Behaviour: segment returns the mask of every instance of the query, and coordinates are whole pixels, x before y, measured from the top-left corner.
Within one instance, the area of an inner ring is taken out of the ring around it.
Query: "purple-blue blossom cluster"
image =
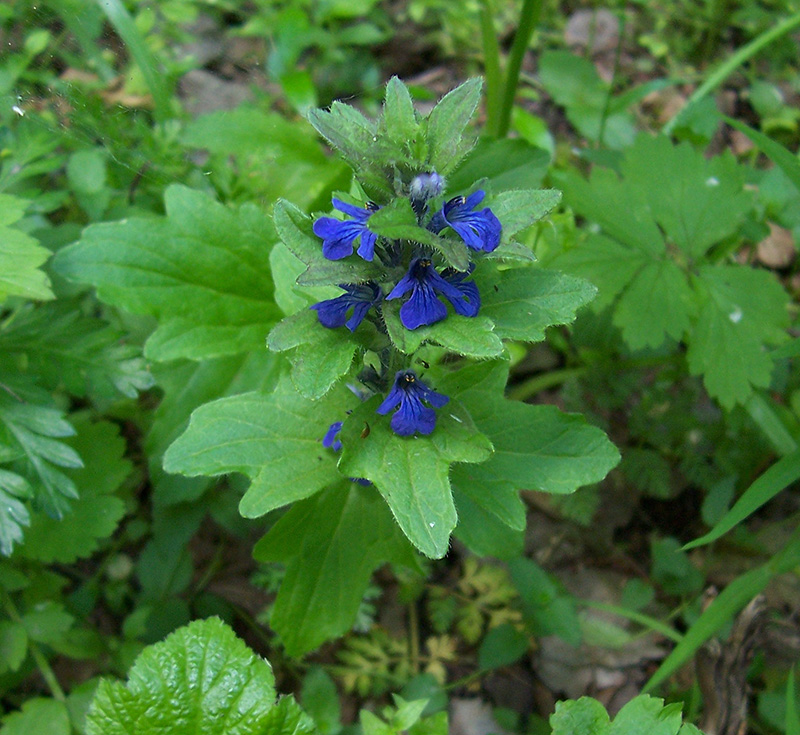
[[[328,260],[339,260],[352,256],[354,248],[363,260],[383,266],[384,276],[377,282],[373,280],[362,283],[340,284],[342,295],[312,305],[322,326],[332,329],[345,326],[352,332],[372,313],[371,320],[380,331],[387,332],[381,314],[382,302],[403,299],[398,315],[404,328],[410,330],[437,323],[448,316],[447,302],[451,305],[455,313],[467,317],[475,317],[480,310],[481,300],[477,286],[470,278],[475,264],[462,271],[436,264],[437,254],[431,247],[418,242],[381,237],[370,229],[370,217],[382,207],[370,201],[360,207],[332,198],[333,207],[348,216],[343,219],[322,216],[314,222],[313,232],[322,239],[322,253]],[[409,188],[409,199],[419,226],[436,235],[450,228],[474,254],[491,253],[500,245],[502,225],[489,207],[478,209],[486,193],[480,189],[466,197],[460,195],[446,201],[430,216],[429,203],[443,192],[444,182],[436,172],[429,172],[416,175]],[[377,410],[381,415],[394,411],[390,426],[397,435],[431,434],[437,419],[433,408],[441,408],[449,399],[426,386],[411,369],[395,373],[393,384],[386,398]],[[332,443],[338,431],[334,423],[325,438],[326,446],[337,449]],[[384,365],[383,386],[388,382],[389,360]]]

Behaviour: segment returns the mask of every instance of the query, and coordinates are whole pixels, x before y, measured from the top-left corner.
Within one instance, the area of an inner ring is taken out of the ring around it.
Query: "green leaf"
[[[351,106],[334,100],[329,110],[315,109],[310,111],[307,116],[310,123],[342,156],[355,172],[368,195],[378,201],[386,201],[394,195],[381,169],[381,164],[391,159],[396,155],[395,144],[378,136],[376,125]]]
[[[528,638],[511,625],[506,623],[490,630],[482,641],[478,654],[478,665],[481,670],[486,670],[500,668],[512,664],[524,655],[530,645]]]
[[[322,240],[313,233],[313,222],[311,218],[289,202],[282,200],[275,204],[273,219],[279,237],[294,255],[307,265],[307,269],[298,279],[298,284],[307,286],[332,285],[343,283],[361,283],[370,280],[380,280],[383,270],[375,263],[368,263],[357,257],[334,261],[325,259],[322,253]]]
[[[65,704],[53,699],[35,698],[27,701],[22,707],[21,711],[12,713],[3,719],[3,726],[0,730],[1,735],[32,735],[40,733],[50,735],[71,735],[72,730],[70,724],[68,711]]]
[[[154,380],[137,346],[125,344],[125,334],[100,319],[82,315],[78,301],[60,300],[35,307],[29,304],[17,313],[6,329],[0,331],[0,350],[17,364],[21,371],[35,376],[52,391],[62,386],[75,396],[83,397],[89,394],[97,398],[110,400],[121,394],[135,399],[139,392],[154,386]]]
[[[416,139],[419,134],[419,126],[411,98],[407,88],[397,77],[393,76],[386,85],[383,121],[388,138],[401,147],[407,145]]]
[[[683,638],[662,663],[644,687],[644,691],[650,691],[659,685],[691,658],[701,645],[724,626],[757,595],[761,592],[776,575],[790,571],[800,562],[800,531],[795,531],[784,548],[764,564],[740,575],[725,588],[703,611],[700,616],[691,626]]]
[[[270,333],[267,340],[268,347],[275,352],[289,351],[289,358],[292,363],[292,381],[297,389],[304,397],[315,400],[325,395],[341,376],[348,372],[359,345],[346,328],[330,329],[320,325],[316,311],[307,309],[282,320]],[[365,323],[361,331],[368,327]]]
[[[476,182],[486,180],[488,188],[493,191],[504,192],[516,189],[533,189],[540,186],[549,166],[550,156],[547,151],[535,147],[523,139],[482,139],[461,162],[456,170],[451,173],[447,181],[447,190],[450,194],[465,193],[473,187]],[[496,211],[493,203],[492,212]]]
[[[524,533],[520,530],[509,529],[508,524],[498,519],[498,514],[484,508],[482,503],[475,501],[471,495],[463,492],[454,484],[453,494],[458,516],[458,524],[453,534],[477,556],[491,556],[502,560],[514,558],[524,552]],[[483,488],[475,488],[478,492],[493,498],[497,493],[482,493]],[[519,499],[518,493],[513,494]],[[452,478],[454,483],[457,478]]]
[[[752,206],[752,194],[744,190],[745,172],[730,153],[708,160],[687,142],[674,146],[667,136],[651,136],[642,134],[638,137],[634,145],[626,151],[622,166],[623,177],[627,186],[641,192],[648,202],[652,216],[677,246],[692,258],[701,257],[711,247],[736,232],[744,217]]]
[[[723,116],[724,121],[744,134],[769,157],[794,185],[800,193],[800,162],[797,157],[783,146],[762,133],[737,120]]]
[[[78,434],[67,442],[84,459],[84,467],[70,472],[79,492],[79,498],[71,504],[70,512],[60,521],[35,513],[20,552],[22,556],[44,562],[74,563],[77,559],[91,555],[98,547],[100,539],[106,538],[113,533],[125,511],[124,502],[113,494],[132,471],[132,464],[123,458],[126,451],[126,445],[115,425],[104,421],[93,423],[84,417],[75,421]]]
[[[300,396],[288,380],[284,377],[271,394],[248,393],[207,403],[193,412],[188,429],[168,449],[164,458],[164,470],[194,476],[241,472],[251,478],[252,484],[240,502],[240,512],[247,518],[258,517],[276,508],[312,495],[339,479],[334,453],[320,444],[331,423],[344,418],[347,410],[357,399],[344,387],[335,388],[321,400],[313,402]]]
[[[429,158],[431,169],[442,175],[449,174],[469,149],[462,142],[462,135],[480,100],[482,81],[478,78],[469,80],[450,92],[441,99],[431,112],[427,120],[427,135],[429,147]]]
[[[774,363],[764,348],[764,344],[778,344],[787,338],[784,330],[788,323],[787,304],[789,298],[771,272],[738,266],[705,266],[698,269],[694,284],[699,296],[698,317],[690,336],[687,357],[690,373],[702,376],[707,391],[726,408],[731,409],[736,403],[744,403],[750,396],[754,387],[768,387]]]
[[[254,557],[263,562],[280,562],[286,565],[286,573],[270,618],[270,624],[280,636],[289,656],[299,656],[316,648],[325,641],[343,634],[352,626],[372,572],[387,561],[413,566],[413,552],[392,518],[391,513],[374,488],[340,482],[324,492],[295,504],[254,548]]]
[[[619,298],[613,317],[614,324],[620,328],[627,344],[635,350],[647,347],[657,348],[668,338],[678,341],[689,331],[695,310],[694,297],[686,275],[670,260],[650,260],[638,271]]]
[[[520,595],[523,616],[527,625],[537,637],[552,635],[557,635],[573,647],[581,644],[582,636],[575,603],[558,584],[554,577],[533,561],[521,556],[509,562],[509,569],[513,583]]]
[[[244,106],[229,110],[222,110],[203,115],[188,123],[180,141],[188,146],[209,151],[215,156],[208,166],[229,166],[233,158],[237,176],[237,188],[243,187],[257,195],[260,201],[273,202],[282,196],[305,208],[329,203],[328,192],[339,183],[346,187],[351,177],[350,173],[340,161],[325,155],[314,132],[307,123],[278,114]],[[306,79],[302,74],[296,78],[301,84]],[[287,80],[281,79],[285,91],[288,87]]]
[[[9,227],[23,216],[27,202],[6,194],[0,194],[0,241],[2,245],[0,252],[0,304],[9,296],[18,296],[35,299],[50,299],[54,298],[47,275],[38,268],[52,255],[49,250],[39,245],[35,239],[15,228]]]
[[[216,617],[193,622],[170,635],[162,642],[148,647],[138,657],[130,671],[127,685],[107,680],[101,682],[86,718],[86,735],[150,735],[167,731],[172,735],[190,735],[201,732],[205,735],[259,735],[294,731],[275,727],[284,718],[279,710],[276,723],[274,677],[269,663],[253,654],[228,626]]]
[[[50,601],[39,604],[33,609],[23,615],[21,621],[29,638],[33,641],[49,645],[57,645],[74,624],[74,617],[64,610],[64,605]]]
[[[9,470],[0,469],[0,553],[4,556],[10,556],[14,545],[20,543],[23,538],[23,526],[30,526],[30,514],[26,506],[22,501],[29,499],[32,494],[31,486],[25,478]]]
[[[447,552],[450,534],[457,520],[449,479],[449,466],[455,462],[483,462],[491,454],[491,444],[475,427],[470,417],[458,403],[452,400],[443,408],[438,410],[436,427],[430,436],[399,437],[391,430],[388,417],[377,416],[375,412],[380,402],[378,396],[354,410],[345,422],[340,435],[344,447],[339,469],[347,476],[365,478],[373,482],[385,499],[399,525],[410,541],[423,553],[432,558],[441,558]],[[361,438],[365,424],[372,427],[367,437]]]
[[[552,735],[604,735],[610,722],[607,712],[601,703],[592,698],[584,696],[576,700],[558,701],[555,706],[555,711],[550,717],[549,723],[553,729]]]
[[[599,311],[609,306],[624,289],[652,259],[647,255],[638,253],[601,234],[589,234],[581,244],[566,251],[558,256],[552,261],[552,265],[573,275],[582,277],[593,283],[598,290],[592,308]]]
[[[561,192],[553,189],[529,189],[525,190],[506,191],[493,197],[490,202],[490,208],[500,221],[503,227],[503,242],[507,242],[515,234],[543,218],[558,205],[561,199]],[[499,247],[501,254],[503,246]]]
[[[507,364],[495,362],[471,365],[447,376],[440,381],[439,390],[456,398],[464,404],[478,427],[492,441],[495,451],[488,460],[479,465],[457,468],[454,477],[458,486],[462,487],[469,483],[489,489],[499,486],[508,489],[532,489],[559,494],[571,493],[582,485],[598,482],[619,462],[619,453],[601,430],[588,424],[582,415],[561,413],[555,406],[525,404],[505,399],[493,386],[499,384],[505,385],[508,368]]]
[[[22,664],[26,657],[28,648],[28,636],[25,628],[21,623],[3,620],[0,624],[0,674],[10,671],[17,671]]]
[[[56,440],[75,434],[73,428],[58,410],[17,400],[4,391],[0,391],[0,455],[12,461],[8,470],[23,477],[31,486],[35,506],[55,518],[61,518],[70,507],[69,500],[79,497],[73,480],[55,467],[68,468],[78,468],[82,466],[81,458],[69,445]]]
[[[578,174],[570,172],[557,178],[557,182],[563,190],[566,203],[573,207],[577,212],[601,226],[605,233],[632,249],[650,257],[656,257],[665,252],[664,238],[654,220],[644,193],[641,189],[630,185],[626,180],[621,181],[613,171],[595,166],[588,182]]]
[[[398,300],[383,302],[382,311],[388,333],[395,347],[405,354],[413,354],[424,342],[433,342],[455,353],[477,358],[495,357],[503,353],[504,348],[499,336],[495,333],[492,321],[485,316],[467,317],[450,312],[445,319],[432,325],[420,327],[413,330],[406,329],[400,320],[399,311],[402,305]]]
[[[196,500],[209,485],[209,479],[165,474],[161,466],[162,458],[167,449],[186,429],[192,411],[199,406],[221,397],[235,395],[254,390],[266,392],[274,387],[285,365],[283,359],[265,350],[228,356],[198,363],[187,361],[156,366],[155,371],[158,384],[164,391],[164,397],[154,415],[154,421],[144,443],[149,462],[149,475],[155,487],[155,500],[160,506]]]
[[[739,524],[783,490],[800,478],[800,450],[795,452],[782,458],[761,475],[740,497],[734,505],[716,524],[708,533],[683,546],[685,551],[714,541]]]
[[[268,256],[273,241],[269,225],[255,205],[244,205],[237,214],[199,192],[174,184],[165,191],[166,218],[140,219],[90,225],[79,242],[61,250],[56,258],[56,269],[68,278],[93,284],[102,300],[131,312],[156,316],[160,324],[145,345],[145,354],[156,361],[181,358],[202,359],[262,348],[265,335],[280,315],[273,299]]]
[[[477,278],[482,299],[481,314],[490,318],[494,322],[496,334],[501,338],[525,341],[538,341],[544,339],[544,329],[550,325],[570,323],[578,309],[591,301],[596,292],[595,288],[584,280],[541,268],[520,268],[502,271],[496,284],[483,283],[481,278]]]

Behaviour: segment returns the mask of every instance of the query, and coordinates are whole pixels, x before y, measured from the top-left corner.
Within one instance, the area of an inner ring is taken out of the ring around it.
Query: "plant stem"
[[[419,673],[420,666],[419,645],[419,621],[418,614],[415,602],[412,601],[408,606],[409,624],[409,645],[412,670],[415,675]]]
[[[493,21],[494,11],[492,0],[483,0],[481,7],[481,22],[482,40],[484,55],[484,68],[486,83],[487,109],[487,118],[486,131],[491,136],[497,136],[501,108],[502,86],[503,82],[500,66],[500,52]]]
[[[61,702],[66,702],[66,696],[58,681],[52,668],[36,642],[28,638],[28,648],[37,667],[49,688],[52,695],[55,699]],[[3,605],[10,619],[14,622],[20,625],[24,625],[22,618],[11,597],[5,590],[1,590]]]
[[[602,147],[608,115],[612,99],[612,95],[615,84],[620,61],[625,29],[626,17],[623,12],[620,19],[619,34],[614,58],[612,75],[601,116],[597,144],[597,148]]]
[[[677,125],[688,113],[695,106],[711,92],[715,89],[737,68],[746,61],[757,54],[772,42],[800,25],[800,13],[796,13],[770,30],[766,31],[740,49],[728,59],[720,65],[690,97],[686,104],[663,128],[663,133],[669,135],[673,132]]]
[[[524,0],[519,22],[514,38],[507,65],[504,91],[497,131],[497,137],[502,138],[507,135],[510,125],[511,115],[521,68],[524,57],[534,31],[539,22],[542,6],[542,0]]]
[[[567,368],[548,372],[536,375],[529,379],[515,386],[508,391],[508,399],[515,400],[523,401],[534,396],[543,390],[560,384],[572,378],[580,377],[588,371],[588,366],[583,366],[576,368]]]

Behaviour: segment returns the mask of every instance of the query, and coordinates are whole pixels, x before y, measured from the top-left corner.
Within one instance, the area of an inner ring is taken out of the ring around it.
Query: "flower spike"
[[[440,408],[449,402],[449,397],[434,391],[419,380],[413,369],[396,372],[394,384],[388,396],[378,408],[377,413],[384,415],[397,408],[391,420],[391,428],[398,436],[411,436],[418,432],[427,436],[433,432],[436,422],[436,415],[433,409],[423,405],[423,400],[435,408]]]
[[[332,202],[334,208],[349,215],[353,219],[345,220],[340,220],[330,217],[322,217],[314,222],[313,229],[315,234],[323,239],[323,255],[330,260],[339,260],[352,254],[354,241],[360,237],[360,243],[357,252],[365,261],[373,261],[377,235],[368,229],[368,218],[380,208],[369,201],[363,208],[348,204],[333,197]]]
[[[485,198],[485,191],[479,190],[467,197],[460,196],[452,199],[445,203],[440,211],[435,214],[428,225],[428,229],[437,234],[449,226],[458,234],[469,248],[477,251],[492,252],[499,246],[502,229],[501,223],[488,207],[476,212],[472,210]]]
[[[339,284],[345,293],[335,298],[322,301],[308,307],[317,311],[320,323],[327,328],[336,328],[345,325],[352,332],[361,324],[370,308],[381,301],[382,295],[380,288],[374,283],[370,282],[364,284]],[[347,315],[352,307],[352,315],[348,320]]]
[[[469,273],[453,276],[443,277],[437,273],[430,258],[420,257],[412,261],[406,274],[386,297],[387,300],[400,298],[410,291],[412,296],[400,308],[400,318],[405,328],[412,330],[424,325],[429,325],[444,319],[447,314],[446,306],[439,300],[438,295],[444,295],[450,302],[457,313],[471,317],[477,315],[480,304],[477,288],[474,283],[464,284],[460,283]]]

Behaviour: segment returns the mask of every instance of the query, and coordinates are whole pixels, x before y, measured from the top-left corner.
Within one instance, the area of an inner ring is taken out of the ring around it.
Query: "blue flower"
[[[345,293],[335,298],[319,302],[309,307],[317,311],[320,324],[328,328],[335,328],[346,325],[352,333],[364,319],[369,309],[381,300],[382,294],[379,287],[370,281],[365,284],[339,284]],[[347,315],[352,307],[352,316],[347,320]]]
[[[373,261],[377,235],[368,229],[367,221],[374,211],[380,208],[369,201],[363,208],[348,204],[334,197],[332,201],[334,208],[347,214],[354,219],[340,220],[330,217],[322,217],[315,221],[313,227],[314,233],[323,239],[323,255],[329,260],[339,260],[352,254],[354,241],[360,237],[361,241],[357,251],[362,258],[367,261]]]
[[[388,396],[378,408],[377,413],[384,415],[397,408],[390,425],[395,434],[402,436],[410,436],[418,432],[427,436],[433,432],[436,422],[436,415],[433,409],[423,405],[423,400],[435,408],[441,408],[450,401],[448,397],[431,389],[419,380],[413,370],[405,370],[396,373],[394,384]]]
[[[428,225],[428,229],[438,234],[442,230],[449,226],[458,234],[469,248],[477,251],[492,252],[499,246],[502,229],[501,223],[488,207],[478,211],[472,211],[485,197],[485,191],[478,190],[466,198],[462,196],[456,197],[445,203],[440,211],[435,214]]]
[[[340,451],[342,447],[342,442],[337,438],[344,422],[338,421],[331,424],[322,441],[322,445],[327,448],[329,448],[336,452]]]
[[[450,302],[457,313],[473,318],[478,312],[481,303],[474,283],[464,284],[463,280],[469,273],[460,273],[452,271],[458,275],[445,277],[438,274],[429,258],[421,257],[412,261],[406,274],[386,297],[387,300],[400,298],[410,291],[412,296],[400,308],[400,320],[406,328],[412,330],[421,326],[436,323],[447,316],[446,306],[438,298],[439,294],[444,295]]]

